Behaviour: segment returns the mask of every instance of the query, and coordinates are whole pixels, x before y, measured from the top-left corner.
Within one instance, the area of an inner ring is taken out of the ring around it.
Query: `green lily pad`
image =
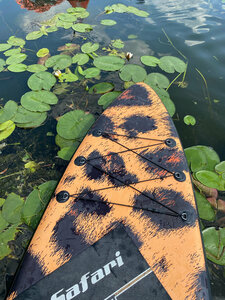
[[[47,113],[45,112],[39,113],[39,116],[34,119],[30,122],[22,123],[17,123],[16,126],[22,128],[33,128],[38,127],[45,121],[47,117]]]
[[[93,68],[89,68],[83,71],[83,76],[84,74],[85,78],[93,78],[99,75],[100,74],[100,70],[98,68],[92,67]]]
[[[72,27],[75,31],[80,32],[87,32],[93,30],[92,26],[88,24],[80,23],[76,23],[78,24],[74,24]]]
[[[5,201],[5,199],[4,198],[0,198],[0,207],[2,207]]]
[[[6,65],[5,60],[4,60],[0,58],[0,72],[4,70],[4,66]]]
[[[153,88],[155,87],[162,88],[167,88],[169,84],[169,81],[167,77],[162,74],[158,73],[150,73],[150,75],[149,73],[144,81],[144,82]]]
[[[13,55],[9,57],[6,61],[6,64],[10,65],[13,64],[18,64],[24,61],[27,57],[27,55],[23,53],[20,53]]]
[[[57,31],[59,29],[55,26],[51,26],[47,28],[46,27],[46,32],[49,33]]]
[[[128,35],[128,39],[135,39],[139,36],[133,34],[129,34],[131,35]]]
[[[225,265],[225,250],[224,252],[225,244],[225,228],[219,228],[218,230],[214,227],[211,227],[204,229],[202,233],[203,235],[203,239],[207,258],[213,262],[220,265]]]
[[[15,128],[15,123],[10,120],[9,120],[1,124],[0,125],[0,141],[4,140],[5,139],[9,136],[11,135]]]
[[[0,251],[0,260],[9,255],[11,252],[12,251],[8,244],[9,241],[14,240],[16,235],[19,230],[17,228],[19,224],[14,224],[16,225],[12,225],[7,229],[5,230],[0,233],[0,246],[1,244]]]
[[[77,139],[83,136],[85,136],[87,132],[95,120],[93,115],[91,114],[86,114],[84,111],[80,110],[74,110],[63,115],[59,120],[56,127],[57,131],[58,134],[62,137],[68,139]]]
[[[64,82],[62,81],[69,82],[74,82],[78,80],[78,76],[72,73],[62,73],[60,77],[60,82]]]
[[[14,121],[18,126],[18,123],[30,123],[39,118],[40,118],[40,116],[44,114],[45,116],[45,113],[37,112],[33,112],[24,108],[25,107],[19,106],[16,112],[16,113],[12,119],[12,121]]]
[[[40,31],[34,31],[26,35],[26,40],[35,40],[43,36],[43,33]]]
[[[109,19],[103,19],[102,21],[101,19],[101,24],[107,26],[112,26],[117,24],[117,22],[113,20]]]
[[[89,60],[89,56],[87,54],[81,53],[80,53],[76,54],[76,55],[72,57],[72,63],[77,63],[78,65],[82,65],[86,64]]]
[[[93,64],[98,68],[101,70],[108,71],[116,71],[122,68],[125,63],[125,62],[122,58],[115,56],[102,56],[95,58]]]
[[[38,49],[40,50],[36,53],[37,57],[43,57],[49,54],[49,49],[47,48],[40,48],[42,49]]]
[[[149,15],[149,13],[145,11],[144,11],[132,6],[128,6],[127,8],[127,12],[130,13],[132,13],[140,17],[148,17]]]
[[[81,46],[81,51],[84,53],[91,53],[96,51],[96,49],[97,51],[99,47],[99,43],[94,43],[88,42],[84,44]]]
[[[193,116],[189,115],[186,115],[184,118],[184,122],[186,125],[190,125],[194,126],[196,124],[196,120]]]
[[[0,46],[0,52],[5,51],[11,48],[13,46],[7,43],[1,43]]]
[[[73,145],[69,147],[65,147],[61,149],[57,152],[57,155],[64,160],[68,160],[69,161],[72,157],[78,146],[79,145],[75,146],[77,145]]]
[[[164,71],[168,73],[174,73],[176,71],[180,73],[183,73],[186,69],[186,64],[180,59],[176,57],[170,56],[165,56],[161,58],[160,57],[159,67]]]
[[[220,159],[218,155],[214,149],[210,147],[199,145],[196,146],[196,147],[198,150],[203,152],[206,158],[207,162],[207,168],[204,168],[208,170],[214,171],[216,164],[218,164],[220,161]]]
[[[158,65],[160,61],[159,59],[153,56],[142,56],[141,58],[141,62],[145,65],[149,66],[154,67]]]
[[[155,86],[152,87],[161,100],[165,106],[168,112],[171,117],[175,114],[176,109],[174,104],[172,100],[171,101],[170,96],[168,92],[161,88],[159,88]]]
[[[47,69],[44,65],[38,64],[31,64],[33,65],[29,65],[27,68],[27,71],[34,73],[46,71]]]
[[[31,91],[24,94],[21,98],[21,105],[26,109],[35,112],[42,112],[50,110],[50,105],[48,104],[55,104],[58,102],[58,98],[57,97],[54,93],[47,91],[42,90],[40,91]]]
[[[86,9],[82,7],[71,7],[67,9],[67,12],[70,13],[78,14],[82,13],[86,11]]]
[[[119,77],[124,81],[132,81],[136,83],[139,82],[144,81],[145,77],[146,79],[147,74],[144,68],[138,65],[132,64],[128,64],[124,66],[120,69]]]
[[[2,215],[5,220],[9,223],[13,224],[21,222],[21,218],[22,208],[24,204],[24,200],[19,196],[14,193],[10,193],[7,198],[2,208]]]
[[[74,15],[67,13],[63,13],[59,15],[59,19],[64,22],[68,22],[72,23],[76,21],[77,19],[78,18]]]
[[[115,92],[109,92],[101,96],[98,101],[98,105],[102,105],[104,110],[105,109],[113,102],[114,98],[115,99],[122,93],[118,91],[113,91]]]
[[[9,224],[4,218],[2,215],[2,213],[0,210],[0,234],[6,227],[7,229],[7,227]]]
[[[11,49],[4,52],[4,55],[7,56],[11,56],[17,54],[21,52],[21,48],[14,48],[16,49]]]
[[[45,63],[45,65],[47,68],[51,67],[55,70],[62,70],[68,67],[72,64],[72,60],[70,56],[61,54],[63,55],[56,55],[49,58],[47,60]]]
[[[19,63],[18,64],[16,63],[17,64],[12,64],[8,66],[8,69],[9,71],[18,73],[23,72],[27,70],[27,65]]]
[[[114,85],[111,83],[105,82],[101,82],[103,83],[99,83],[92,86],[89,90],[89,94],[102,94],[107,93],[113,90],[114,89]]]
[[[113,47],[120,49],[124,47],[124,42],[122,40],[118,39],[114,40],[112,40],[111,43]]]
[[[206,198],[201,194],[197,191],[195,189],[195,195],[197,203],[198,210],[200,218],[209,221],[214,221],[215,219],[215,212],[214,210]]]
[[[61,27],[65,29],[68,29],[72,27],[73,26],[73,22],[66,22],[61,20],[57,20],[56,25],[57,27]]]
[[[105,7],[105,8],[106,14],[108,10],[109,11],[120,13],[124,13],[127,12],[127,6],[123,4],[119,3],[118,4],[114,4],[111,6],[109,6]]]
[[[217,173],[210,171],[206,170],[202,170],[195,173],[195,177],[196,177],[198,181],[205,185],[209,187],[218,189],[219,190],[225,190],[225,182]]]
[[[16,102],[12,100],[9,100],[5,105],[3,109],[0,110],[0,123],[3,123],[13,118],[16,113],[18,107]]]
[[[18,38],[14,36],[12,36],[8,39],[7,43],[13,46],[17,46],[22,47],[24,46],[26,42],[22,38]]]
[[[55,138],[55,141],[56,145],[60,147],[61,148],[69,147],[73,145],[73,144],[77,144],[77,147],[80,143],[81,142],[74,140],[76,139],[66,139],[57,134]]]
[[[131,86],[135,84],[133,81],[125,81],[124,84],[124,88],[127,89]]]
[[[219,163],[215,166],[215,171],[220,174],[224,173],[225,171],[225,161],[223,161]]]
[[[49,90],[53,87],[56,82],[56,78],[51,73],[47,72],[39,72],[30,76],[28,80],[28,85],[31,90],[38,91],[43,90],[41,89]]]

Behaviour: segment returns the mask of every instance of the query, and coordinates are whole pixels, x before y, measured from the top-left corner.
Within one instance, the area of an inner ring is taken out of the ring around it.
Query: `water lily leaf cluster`
[[[118,4],[114,4],[110,6],[106,6],[105,8],[105,12],[106,14],[110,14],[114,12],[121,13],[130,13],[136,15],[140,17],[148,17],[149,15],[149,13],[145,11],[144,11],[132,6],[127,6],[123,4],[119,3]]]

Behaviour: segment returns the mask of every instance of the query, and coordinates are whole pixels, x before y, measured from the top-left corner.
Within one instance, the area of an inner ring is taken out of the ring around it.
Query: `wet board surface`
[[[81,299],[134,300],[138,298],[153,299],[158,295],[160,299],[209,299],[209,286],[195,201],[189,171],[180,141],[173,123],[161,101],[153,90],[142,82],[129,88],[122,94],[107,108],[88,133],[76,152],[62,178],[30,243],[8,299],[37,299],[41,298],[55,300]],[[134,264],[140,268],[139,272],[129,267],[129,258],[121,240],[121,249],[116,247],[120,234],[127,243],[131,245]],[[120,258],[125,263],[119,267],[119,263],[115,263],[108,275],[102,271],[92,279],[90,275],[101,269],[109,262]],[[81,278],[89,272],[87,279],[89,290],[84,291]],[[102,252],[98,259],[94,258],[89,260],[84,258]],[[68,278],[61,274],[68,268]],[[125,278],[118,281],[114,275]],[[113,285],[108,284],[112,278]],[[72,272],[77,263],[78,267]],[[63,281],[60,285],[59,278]]]

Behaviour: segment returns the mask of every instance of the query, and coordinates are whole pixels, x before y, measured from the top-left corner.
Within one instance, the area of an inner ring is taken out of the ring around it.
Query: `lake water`
[[[188,61],[188,67],[185,81],[188,87],[182,88],[174,84],[169,90],[170,95],[176,106],[176,113],[173,118],[184,147],[201,144],[213,147],[219,155],[221,160],[225,160],[225,145],[224,140],[225,124],[224,120],[225,110],[225,83],[224,79],[225,69],[225,4],[223,0],[160,0],[118,1],[127,5],[132,5],[150,13],[149,17],[143,18],[130,14],[114,14],[108,16],[117,22],[116,26],[100,26],[99,21],[105,6],[114,4],[115,1],[104,0],[70,1],[0,0],[0,43],[5,43],[11,35],[23,38],[30,32],[39,29],[40,22],[52,18],[56,13],[65,12],[69,7],[83,4],[91,14],[84,23],[99,24],[88,35],[89,40],[100,43],[101,47],[107,46],[112,40],[121,39],[125,44],[123,51],[129,51],[134,54],[133,63],[138,62],[139,57],[143,55],[153,55],[159,57],[167,55],[172,55],[181,58],[185,57]],[[56,157],[58,149],[54,140],[56,132],[56,118],[73,108],[78,108],[92,112],[96,117],[103,111],[97,104],[98,97],[94,96],[86,98],[84,89],[75,84],[70,84],[67,92],[59,96],[59,103],[48,114],[48,119],[42,127],[27,130],[18,128],[14,132],[6,141],[7,145],[2,146],[0,161],[0,173],[4,175],[16,174],[1,180],[1,192],[0,197],[5,197],[7,193],[14,192],[24,197],[28,195],[35,185],[39,185],[46,180],[59,180],[68,162]],[[37,50],[43,47],[48,47],[52,55],[57,54],[57,48],[67,43],[81,43],[83,38],[79,35],[74,38],[72,30],[61,29],[34,41],[28,41],[26,45],[28,57],[28,64],[36,63],[38,59],[35,54]],[[27,86],[27,81],[31,73],[27,72],[20,73],[0,72],[0,104],[4,105],[9,99],[19,102],[22,95],[29,90]],[[10,258],[4,259],[0,262],[1,275],[0,296],[4,297],[6,285],[10,283],[19,261],[23,253],[23,232],[27,240],[31,234],[25,227],[14,246],[14,251]],[[209,263],[213,295],[215,299],[225,299],[225,268]],[[20,170],[24,168],[24,155],[29,155],[34,161],[40,163],[40,167],[37,172],[30,174],[19,174]],[[188,126],[184,124],[183,119],[185,115],[193,115],[196,120],[196,126]],[[107,74],[106,81],[113,81],[118,88],[123,87],[116,76]],[[130,34],[137,35],[137,39],[128,39]],[[171,81],[176,75],[172,74],[168,76]],[[0,58],[4,57],[0,51]],[[167,35],[172,43],[168,42]]]

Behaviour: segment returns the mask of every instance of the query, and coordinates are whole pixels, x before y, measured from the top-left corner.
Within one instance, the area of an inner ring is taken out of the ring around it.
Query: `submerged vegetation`
[[[175,106],[168,92],[171,86],[177,84],[177,88],[183,88],[188,85],[185,81],[188,64],[187,58],[174,46],[164,30],[165,35],[171,45],[178,53],[180,58],[168,55],[160,57],[145,55],[138,57],[133,53],[123,51],[127,43],[115,37],[109,44],[94,43],[91,37],[91,32],[95,30],[95,26],[118,26],[113,17],[114,13],[126,13],[133,14],[137,17],[148,18],[148,13],[135,7],[117,4],[107,6],[99,18],[98,24],[87,24],[82,21],[90,15],[85,8],[79,7],[67,9],[66,13],[56,14],[52,19],[44,21],[40,24],[40,29],[27,34],[25,38],[13,36],[0,44],[0,72],[7,75],[9,72],[30,74],[27,83],[27,91],[18,99],[10,100],[4,103],[0,110],[0,149],[11,145],[6,145],[6,139],[21,130],[39,127],[52,119],[57,121],[55,132],[55,142],[58,148],[57,157],[63,160],[69,160],[95,120],[96,115],[106,109],[115,98],[128,87],[138,82],[143,81],[154,89],[165,105],[171,117],[175,115]],[[225,265],[225,228],[219,228],[225,225],[225,202],[223,198],[225,187],[225,161],[221,162],[216,152],[211,148],[204,146],[193,146],[185,150],[193,180],[202,228],[207,257],[213,262],[220,265]],[[30,193],[23,197],[10,191],[5,193],[0,200],[0,259],[7,257],[12,257],[15,245],[10,242],[16,239],[19,232],[25,229],[34,231],[55,187],[57,182],[52,180],[39,184],[34,184]],[[78,37],[79,44],[67,43],[57,49],[40,48],[35,54],[26,47],[27,41],[34,41],[52,34],[59,30],[73,31],[74,37]],[[5,174],[6,169],[0,172],[0,180],[23,173],[27,175],[37,172],[41,165],[29,157],[25,161],[24,170],[18,170],[12,174]],[[61,95],[76,89],[82,90],[81,104],[73,102],[64,104]],[[194,126],[197,122],[194,116],[186,115],[184,119],[184,124]],[[91,97],[99,107],[92,112],[88,103]],[[203,81],[206,88],[207,99],[210,100],[207,83],[202,73],[196,69]],[[60,114],[54,113],[53,109],[60,106]],[[135,35],[129,34],[127,39],[137,39]],[[48,137],[54,136],[53,132],[47,132]],[[135,63],[131,62],[135,57]]]

